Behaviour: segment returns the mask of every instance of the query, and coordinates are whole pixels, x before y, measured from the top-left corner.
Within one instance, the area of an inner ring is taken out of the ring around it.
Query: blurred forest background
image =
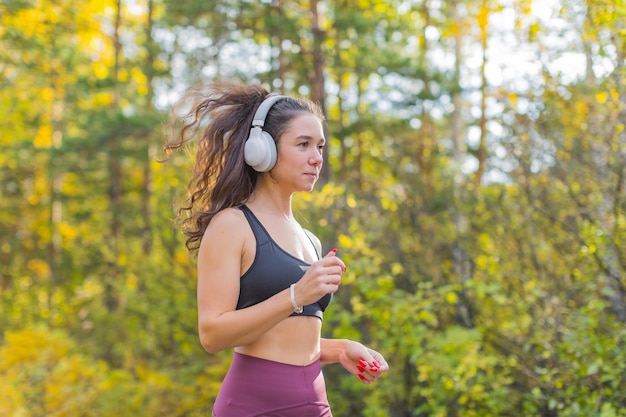
[[[304,95],[322,103],[327,114],[329,147],[323,178],[313,193],[296,197],[296,211],[304,226],[318,234],[327,249],[336,246],[348,267],[344,283],[325,319],[324,336],[355,338],[374,346],[387,357],[392,371],[374,385],[365,386],[338,365],[324,366],[335,417],[626,416],[626,6],[624,0],[265,0],[53,0],[0,0],[0,417],[85,416],[208,416],[231,352],[210,356],[201,349],[196,332],[195,261],[187,252],[174,220],[176,207],[184,199],[191,161],[185,152],[159,164],[169,108],[187,86],[202,80],[227,79],[262,83],[278,93]]]

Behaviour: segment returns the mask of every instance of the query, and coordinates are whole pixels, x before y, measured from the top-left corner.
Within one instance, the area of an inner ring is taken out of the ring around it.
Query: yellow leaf
[[[129,74],[127,70],[125,69],[121,69],[118,73],[118,80],[122,82],[124,82],[128,80],[129,76]]]
[[[4,370],[14,366],[39,359],[45,355],[45,360],[49,363],[53,363],[66,356],[70,348],[65,341],[57,335],[44,330],[36,330],[30,329],[6,333],[5,344],[0,350],[0,369]]]
[[[133,80],[138,84],[146,84],[148,80],[147,81],[147,77],[143,71],[142,71],[138,68],[135,68],[131,69],[131,75]]]
[[[72,226],[65,222],[62,222],[59,226],[59,230],[63,238],[66,239],[72,240],[76,237],[78,233],[75,227]]]
[[[103,79],[109,76],[109,70],[108,68],[105,64],[100,61],[94,63],[93,68],[93,74],[99,79]]]
[[[397,262],[396,262],[391,265],[391,274],[395,276],[400,274],[404,272],[404,268],[403,265]]]
[[[489,9],[486,7],[481,7],[478,15],[477,18],[479,25],[479,27],[483,29],[483,30],[487,27],[489,14]]]
[[[615,101],[617,101],[619,99],[620,93],[619,91],[615,89],[611,89],[610,91],[612,100]],[[625,32],[624,34],[626,34]]]
[[[483,255],[479,255],[478,257],[477,255],[475,262],[476,262],[476,266],[480,269],[485,269],[487,264],[488,264],[488,260],[487,256]]]
[[[44,278],[48,278],[50,274],[50,268],[47,262],[40,259],[32,259],[28,261],[27,266],[28,269],[34,276]]]
[[[52,137],[52,130],[53,132],[52,126],[48,125],[41,125],[34,139],[34,147],[41,149],[46,149],[51,147],[53,142]]]
[[[139,85],[137,89],[137,92],[139,96],[144,96],[148,93],[148,89],[146,85],[144,84],[140,85]]]
[[[126,287],[129,289],[133,290],[137,288],[138,277],[134,274],[133,275],[132,273],[128,275],[126,282]]]
[[[338,236],[338,245],[343,248],[351,248],[353,245],[352,239],[346,235],[342,234]]]
[[[458,297],[456,293],[454,292],[448,292],[446,295],[446,302],[450,304],[456,304],[458,301]]]
[[[437,324],[437,320],[436,316],[432,313],[426,310],[421,310],[418,314],[418,318],[424,322],[431,325],[435,325]]]
[[[90,100],[82,100],[78,103],[80,103],[80,107],[86,109],[91,109],[106,106],[112,103],[114,98],[112,93],[104,91],[102,92],[97,92],[91,95]]]
[[[54,91],[52,88],[48,87],[47,88],[43,88],[39,90],[39,94],[40,98],[46,101],[51,102],[54,98]]]

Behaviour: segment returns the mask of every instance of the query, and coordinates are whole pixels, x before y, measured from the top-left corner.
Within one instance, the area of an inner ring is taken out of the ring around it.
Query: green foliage
[[[37,416],[42,415],[65,416],[79,415],[100,416],[130,416],[140,414],[157,416],[176,415],[200,416],[209,413],[206,390],[210,375],[200,371],[187,381],[180,377],[185,374],[184,370],[175,375],[150,369],[141,363],[127,364],[126,369],[112,369],[103,361],[95,360],[80,351],[67,333],[59,330],[49,331],[42,326],[4,334],[5,343],[0,350],[0,370],[2,393],[0,397],[0,415],[15,416]]]
[[[328,178],[312,193],[294,197],[295,213],[304,226],[319,235],[326,249],[334,247],[349,267],[341,287],[325,317],[323,336],[360,340],[385,354],[392,372],[367,387],[336,364],[324,368],[335,416],[494,416],[625,417],[626,349],[626,162],[624,34],[620,25],[626,18],[624,2],[561,0],[558,17],[565,42],[552,43],[552,27],[533,13],[533,2],[415,2],[360,0],[295,2],[265,1],[126,1],[38,2],[11,0],[0,3],[0,263],[0,416],[207,416],[229,362],[230,351],[208,357],[197,340],[194,259],[188,255],[174,221],[175,206],[182,200],[192,161],[183,154],[159,164],[162,122],[174,91],[201,78],[257,80],[286,94],[313,95],[324,102],[328,121]],[[519,50],[536,48],[542,73],[509,83],[491,84],[485,68],[472,61],[487,46],[487,66],[493,54],[488,45],[500,36],[491,22],[508,15],[512,11]],[[578,79],[568,80],[550,67],[554,57],[576,52],[592,65]],[[320,95],[314,69],[322,65],[326,91]]]

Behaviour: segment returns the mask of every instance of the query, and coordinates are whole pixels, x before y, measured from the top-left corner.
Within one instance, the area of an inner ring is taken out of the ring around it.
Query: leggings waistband
[[[254,357],[235,352],[229,371],[223,381],[214,406],[213,415],[219,417],[332,417],[327,399],[324,379],[319,359],[308,365],[304,366],[292,365]]]

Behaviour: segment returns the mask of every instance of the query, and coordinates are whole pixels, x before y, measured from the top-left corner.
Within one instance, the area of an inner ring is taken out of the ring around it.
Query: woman
[[[333,248],[321,258],[322,248],[319,239],[299,225],[292,214],[292,197],[294,193],[312,190],[320,173],[324,145],[323,116],[319,108],[307,100],[269,94],[262,86],[228,83],[215,84],[191,88],[174,112],[185,109],[174,121],[171,141],[165,147],[168,154],[199,135],[199,143],[191,186],[190,204],[181,210],[191,213],[186,220],[187,248],[197,251],[197,287],[199,336],[203,347],[209,354],[234,347],[233,361],[219,391],[213,410],[214,417],[292,416],[303,417],[332,416],[320,364],[337,362],[367,385],[389,370],[388,365],[379,353],[355,341],[321,338],[322,315],[340,285],[346,267]]]

